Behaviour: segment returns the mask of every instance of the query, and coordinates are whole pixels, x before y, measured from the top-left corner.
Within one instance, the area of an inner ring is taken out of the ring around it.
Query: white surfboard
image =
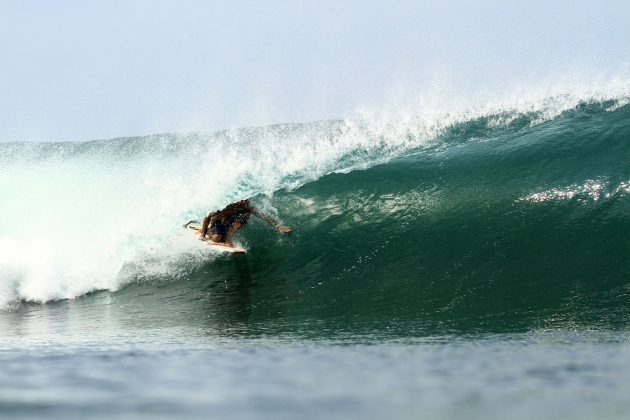
[[[204,239],[204,240],[210,248],[216,251],[230,253],[239,253],[243,254],[246,253],[246,250],[236,244],[230,243],[221,243],[215,242],[209,239]],[[201,227],[201,223],[195,221],[191,221],[184,225],[187,230],[193,234],[198,237],[198,232]]]

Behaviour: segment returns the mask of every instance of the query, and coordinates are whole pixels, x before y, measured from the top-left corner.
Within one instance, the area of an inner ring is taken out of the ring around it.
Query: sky
[[[77,141],[170,132],[210,131],[238,127],[350,117],[366,109],[377,111],[408,106],[421,97],[439,101],[457,101],[506,91],[562,82],[587,83],[591,79],[620,78],[630,80],[630,10],[629,1],[515,1],[511,0],[343,1],[263,1],[55,0],[0,0],[0,142],[27,141]]]

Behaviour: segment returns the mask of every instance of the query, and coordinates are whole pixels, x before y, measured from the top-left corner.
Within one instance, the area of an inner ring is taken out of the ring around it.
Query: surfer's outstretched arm
[[[292,229],[290,227],[281,225],[277,223],[274,219],[258,210],[258,209],[252,206],[252,213],[259,218],[267,223],[280,233],[287,234],[285,233],[290,233]]]

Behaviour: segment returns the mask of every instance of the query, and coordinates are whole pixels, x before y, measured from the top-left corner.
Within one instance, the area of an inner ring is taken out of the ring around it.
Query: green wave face
[[[309,320],[321,320],[324,330],[365,329],[401,335],[436,331],[496,331],[564,327],[626,327],[630,319],[630,176],[630,108],[607,112],[598,104],[579,108],[547,123],[488,129],[485,121],[471,121],[444,134],[444,146],[420,150],[368,170],[326,176],[295,191],[276,194],[274,204],[297,229],[295,237],[279,242],[261,226],[248,233],[250,273],[256,284],[263,284],[256,312],[262,319]]]

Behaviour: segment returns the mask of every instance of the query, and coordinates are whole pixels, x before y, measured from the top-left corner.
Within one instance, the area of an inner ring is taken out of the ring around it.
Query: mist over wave
[[[241,198],[257,196],[257,202],[268,211],[296,225],[297,244],[311,243],[310,253],[325,252],[318,244],[330,243],[331,237],[311,226],[318,218],[307,209],[317,209],[323,220],[339,216],[336,229],[346,229],[338,244],[362,239],[364,226],[386,226],[393,218],[403,226],[414,226],[420,236],[434,231],[429,222],[476,201],[475,210],[490,208],[500,201],[517,213],[519,206],[564,201],[580,209],[580,202],[616,203],[613,211],[626,218],[628,183],[627,163],[628,109],[630,90],[623,82],[610,89],[445,110],[430,107],[414,113],[365,114],[363,118],[229,130],[215,133],[166,134],[108,140],[65,143],[0,143],[0,308],[11,308],[23,300],[42,302],[75,297],[98,289],[116,290],[128,283],[149,277],[186,278],[192,267],[213,257],[208,250],[179,228],[182,223]],[[463,157],[459,171],[471,174],[471,181],[441,185],[439,169],[460,153]],[[525,185],[512,178],[476,178],[472,175],[501,171],[502,167],[522,168],[512,175],[524,177],[523,166],[537,182]],[[417,182],[421,187],[389,191],[387,200],[367,191],[364,182],[346,185],[361,176],[377,189]],[[576,168],[584,154],[597,154],[599,149],[612,162]],[[421,272],[426,260],[406,253],[402,258],[409,272]],[[542,164],[540,157],[557,153],[561,168]],[[572,130],[584,134],[580,140],[564,138],[562,134]],[[301,186],[318,192],[300,199]],[[309,272],[303,265],[290,264],[294,273]],[[420,169],[428,158],[435,166],[434,171]],[[394,230],[386,229],[372,234],[384,238]],[[316,181],[334,172],[348,174]],[[613,145],[597,140],[612,135]],[[383,164],[382,169],[354,172]],[[258,237],[245,231],[242,240]],[[288,190],[272,200],[276,191]],[[485,257],[478,255],[479,264],[484,265]]]

